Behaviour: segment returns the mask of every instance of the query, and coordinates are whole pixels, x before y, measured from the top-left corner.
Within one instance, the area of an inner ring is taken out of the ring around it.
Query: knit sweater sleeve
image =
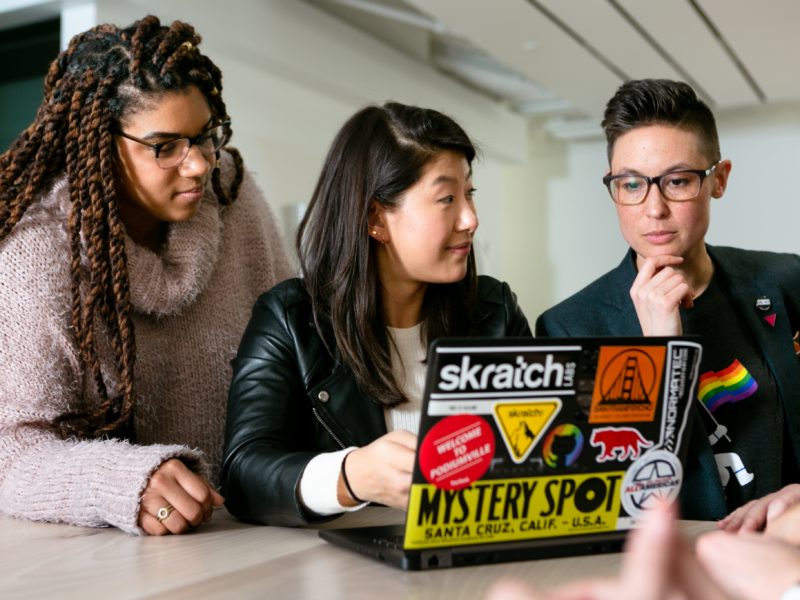
[[[36,206],[0,245],[0,404],[0,512],[22,518],[87,526],[115,526],[131,533],[142,533],[137,524],[140,496],[154,470],[167,458],[179,457],[198,469],[200,454],[183,446],[156,445],[138,446],[123,441],[105,440],[86,441],[64,440],[40,428],[29,427],[27,423],[46,420],[81,405],[83,384],[79,367],[78,352],[70,329],[69,254],[63,215],[54,214],[54,207]]]

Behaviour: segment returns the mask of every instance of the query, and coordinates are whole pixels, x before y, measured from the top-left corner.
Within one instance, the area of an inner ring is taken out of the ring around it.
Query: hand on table
[[[209,520],[212,515],[214,506],[222,506],[224,499],[206,480],[192,471],[180,460],[173,458],[162,463],[151,476],[141,498],[138,520],[138,526],[150,535],[180,534]],[[163,518],[158,519],[159,511],[166,508],[167,515]]]
[[[699,561],[721,589],[737,600],[778,600],[786,589],[800,581],[800,549],[777,539],[765,535],[747,532],[736,534],[723,531],[718,531],[703,535],[698,540],[696,548]]]
[[[789,544],[800,547],[800,503],[796,503],[781,511],[775,509],[775,514],[769,515],[765,533],[769,537],[777,539]]]
[[[719,522],[719,527],[725,531],[732,532],[750,532],[759,531],[765,528],[770,529],[770,523],[775,520],[791,507],[800,504],[800,484],[790,484],[780,490],[748,503],[740,507]],[[800,544],[800,514],[790,520],[794,522],[792,528],[795,532],[795,537],[786,540],[796,544]],[[775,534],[775,528],[770,532]]]
[[[374,502],[406,511],[414,463],[417,437],[406,430],[396,430],[382,436],[370,444],[353,451],[346,456],[345,468],[349,484],[356,496],[361,500]],[[354,505],[356,501],[350,500],[340,474],[339,491],[340,502],[345,505]]]

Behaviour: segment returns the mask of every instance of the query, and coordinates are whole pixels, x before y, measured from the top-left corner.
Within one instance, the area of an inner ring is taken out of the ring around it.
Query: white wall
[[[726,194],[713,209],[711,227],[707,240],[713,244],[796,253],[800,253],[800,187],[797,179],[800,174],[800,103],[733,112],[718,118],[722,155],[732,161],[733,167]]]
[[[125,25],[151,12],[165,22],[178,18],[192,23],[203,38],[202,48],[221,68],[224,78],[224,95],[235,131],[233,139],[289,233],[298,213],[297,207],[308,201],[329,145],[337,130],[350,115],[368,103],[381,103],[390,99],[439,109],[455,117],[482,147],[486,160],[475,168],[476,183],[488,197],[500,198],[498,177],[492,175],[504,162],[525,160],[528,151],[524,120],[496,102],[471,91],[420,62],[406,56],[303,2],[280,0],[233,0],[226,3],[202,3],[189,0],[174,0],[168,3],[157,0],[98,0],[97,21]],[[487,246],[479,259],[486,272],[498,272],[500,263],[500,247]],[[493,219],[486,218],[482,229],[491,239],[500,238],[500,230],[492,230]]]
[[[456,118],[483,148],[483,160],[474,167],[481,226],[477,241],[479,268],[510,282],[531,322],[545,308],[573,293],[618,263],[625,250],[611,202],[600,180],[606,168],[604,140],[566,142],[555,140],[537,123],[530,124],[501,105],[471,91],[418,62],[298,0],[229,0],[225,3],[188,0],[95,0],[79,2],[65,0],[62,5],[70,11],[65,27],[84,28],[86,18],[125,25],[152,11],[165,21],[179,18],[193,23],[204,38],[203,49],[223,69],[226,101],[234,121],[235,141],[287,230],[297,219],[297,207],[308,200],[330,140],[346,118],[367,103],[392,99],[440,109]],[[708,240],[712,243],[795,252],[800,209],[793,178],[800,170],[800,104],[718,114],[723,155],[735,164],[727,194],[715,205]],[[53,6],[55,2],[24,0],[26,6]],[[0,27],[4,18],[0,5]]]

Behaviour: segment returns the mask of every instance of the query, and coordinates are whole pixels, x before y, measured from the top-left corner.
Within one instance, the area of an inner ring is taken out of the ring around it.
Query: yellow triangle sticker
[[[561,400],[556,398],[546,400],[503,402],[496,402],[492,411],[509,453],[513,461],[518,464],[524,462],[528,457],[561,408]]]

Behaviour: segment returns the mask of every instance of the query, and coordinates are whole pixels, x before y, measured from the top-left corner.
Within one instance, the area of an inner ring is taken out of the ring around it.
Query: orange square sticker
[[[649,421],[653,419],[659,396],[666,351],[664,346],[602,346],[600,349],[589,417],[589,423],[628,422],[636,422]]]

